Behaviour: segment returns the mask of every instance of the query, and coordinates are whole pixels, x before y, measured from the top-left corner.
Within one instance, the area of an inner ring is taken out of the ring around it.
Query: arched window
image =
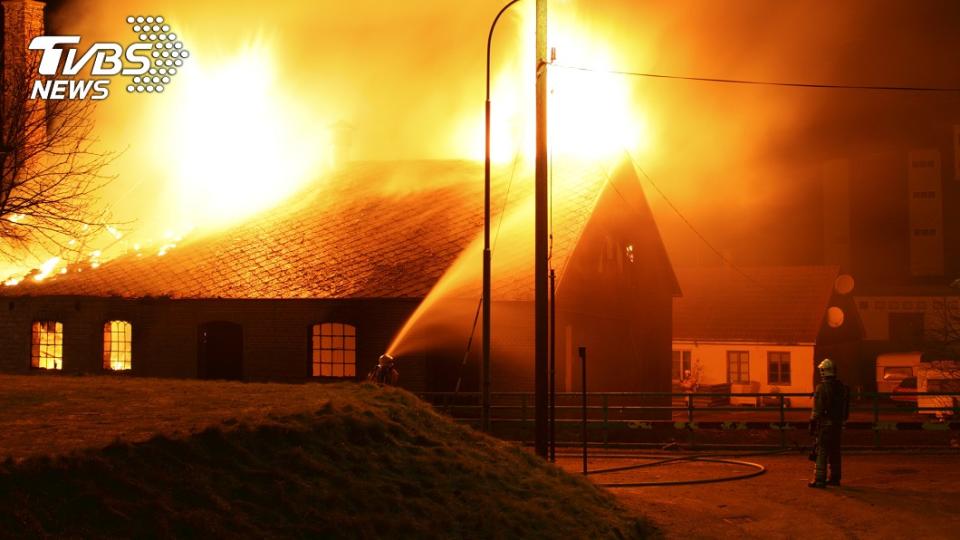
[[[317,377],[332,377],[353,378],[356,374],[356,329],[353,325],[338,323],[322,323],[313,325],[311,330],[312,376]]]
[[[31,355],[31,367],[40,369],[61,370],[63,357],[63,323],[56,321],[35,321],[32,326]]]
[[[132,325],[129,321],[113,320],[105,323],[103,329],[103,369],[108,370],[119,371],[130,370],[132,366]]]

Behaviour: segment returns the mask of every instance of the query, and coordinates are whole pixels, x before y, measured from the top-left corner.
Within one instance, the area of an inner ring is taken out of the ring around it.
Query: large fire
[[[552,154],[584,159],[603,160],[626,151],[645,155],[651,148],[647,116],[633,93],[632,81],[622,76],[604,72],[630,63],[618,63],[615,45],[602,32],[579,18],[573,6],[562,6],[551,12],[548,34],[549,48],[558,55],[548,69],[548,141]],[[505,24],[498,28],[493,47],[493,64],[502,66],[492,74],[492,116],[491,157],[495,163],[504,163],[513,159],[518,153],[529,161],[534,154],[534,77],[535,40],[531,6],[516,7],[518,24],[512,28]],[[477,159],[483,158],[483,109],[476,107],[465,113],[461,129],[463,153]],[[519,38],[515,45],[502,35],[519,31]],[[572,70],[570,66],[586,67],[596,71]]]
[[[264,40],[258,39],[235,51],[220,55],[201,52],[193,57],[159,107],[165,129],[156,131],[154,143],[169,161],[168,174],[177,187],[180,212],[198,225],[223,225],[248,216],[273,205],[292,194],[319,174],[327,157],[325,137],[327,126],[310,124],[302,111],[307,106],[285,90],[276,70],[276,53]]]
[[[556,59],[549,72],[548,124],[549,128],[549,144],[555,153],[580,158],[601,160],[621,154],[626,150],[638,154],[646,154],[651,148],[651,139],[644,107],[634,94],[637,82],[620,75],[601,72],[643,63],[642,52],[637,49],[627,49],[628,54],[605,34],[603,29],[593,26],[589,20],[581,17],[575,5],[561,4],[552,12],[548,33],[548,46],[556,52]],[[572,70],[563,66],[579,66],[596,71]]]
[[[170,223],[188,223],[201,229],[229,225],[279,203],[330,168],[333,154],[330,127],[344,117],[330,116],[322,90],[299,94],[289,78],[292,66],[284,60],[289,53],[277,40],[261,37],[270,33],[269,27],[256,37],[234,42],[232,49],[210,36],[183,31],[184,42],[192,45],[191,57],[167,92],[148,103],[155,128],[146,132],[153,165],[168,186],[167,217]],[[549,107],[550,147],[553,154],[601,160],[623,151],[646,152],[650,146],[646,115],[633,94],[632,81],[615,75],[578,71],[551,65]],[[518,155],[532,159],[534,124],[533,73],[534,37],[531,5],[515,7],[514,24],[497,30],[503,35],[494,41],[493,122],[493,158],[503,164]],[[573,6],[561,6],[551,14],[550,46],[557,50],[558,64],[610,68],[618,66],[615,45],[579,17]],[[437,137],[460,142],[445,146],[444,157],[482,159],[483,119],[481,102],[464,103],[457,116],[433,120],[429,132],[454,134]],[[349,80],[353,75],[346,70],[337,76]]]
[[[419,35],[415,41],[398,41],[396,17],[425,18],[420,6],[398,7],[383,12],[381,4],[368,6],[365,17],[350,11],[349,19],[372,27],[327,36],[301,24],[309,14],[327,13],[328,7],[289,3],[266,14],[258,4],[237,8],[235,24],[223,26],[210,10],[187,0],[168,0],[158,7],[177,27],[190,56],[163,95],[133,96],[118,91],[98,110],[97,129],[105,146],[124,152],[108,172],[118,177],[107,197],[122,228],[79,251],[84,263],[93,269],[120,253],[163,257],[187,235],[235,225],[279,204],[331,169],[335,155],[333,126],[343,124],[356,131],[354,157],[365,159],[483,159],[483,145],[482,48],[468,47],[465,36],[475,35],[481,46],[491,12],[479,4],[452,29],[458,45],[445,53],[457,62],[433,65],[422,60],[434,57],[431,38]],[[630,79],[601,73],[574,71],[556,65],[550,67],[549,139],[553,155],[605,159],[626,149],[641,153],[650,147],[646,113],[638,103]],[[532,156],[534,144],[534,48],[533,3],[519,3],[497,31],[493,54],[493,159],[501,163]],[[579,16],[574,5],[558,2],[550,17],[550,46],[557,49],[557,64],[610,68],[637,62],[621,63],[615,44]],[[106,20],[123,26],[112,4],[96,8],[102,12],[83,19],[88,25],[63,29],[83,34],[85,39],[112,39],[118,29]],[[39,281],[78,261],[61,259],[31,275]]]

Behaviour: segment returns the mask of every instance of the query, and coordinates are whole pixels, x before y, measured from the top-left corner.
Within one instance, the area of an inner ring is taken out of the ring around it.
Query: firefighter
[[[378,364],[368,375],[368,380],[383,385],[390,385],[395,386],[399,378],[399,374],[395,367],[395,358],[388,354],[383,354],[378,360]]]
[[[815,391],[813,408],[810,424],[810,433],[815,436],[815,478],[807,485],[812,488],[823,488],[829,485],[839,486],[841,479],[841,436],[843,425],[849,414],[849,390],[841,381],[837,380],[833,361],[827,358],[818,365],[821,381]],[[828,480],[827,473],[828,464],[830,475]]]

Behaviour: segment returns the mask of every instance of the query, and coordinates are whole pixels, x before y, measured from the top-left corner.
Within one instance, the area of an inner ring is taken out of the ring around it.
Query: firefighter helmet
[[[834,364],[832,360],[826,357],[818,366],[821,377],[835,377],[835,368]]]

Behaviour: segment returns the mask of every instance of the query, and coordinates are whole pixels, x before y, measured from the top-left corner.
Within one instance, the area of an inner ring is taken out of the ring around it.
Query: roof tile
[[[673,334],[676,340],[760,342],[765,343],[815,343],[831,299],[839,268],[831,266],[797,266],[793,267],[755,267],[738,270],[727,267],[675,269],[684,296],[674,299]]]
[[[55,295],[197,298],[343,298],[424,297],[466,248],[479,242],[482,223],[482,166],[473,162],[415,161],[356,164],[343,172],[323,179],[311,190],[232,229],[181,243],[161,257],[131,254],[103,263],[98,269],[53,276],[40,283],[29,281],[0,290],[2,296]],[[493,227],[497,231],[505,195],[509,192],[503,236],[495,256],[495,268],[520,268],[524,270],[498,272],[496,295],[521,299],[532,292],[532,229],[529,233],[532,186],[531,175],[505,167],[493,177]],[[559,190],[553,212],[556,225],[554,256],[560,269],[578,237],[607,178],[604,166],[574,164],[555,168],[554,181]]]

